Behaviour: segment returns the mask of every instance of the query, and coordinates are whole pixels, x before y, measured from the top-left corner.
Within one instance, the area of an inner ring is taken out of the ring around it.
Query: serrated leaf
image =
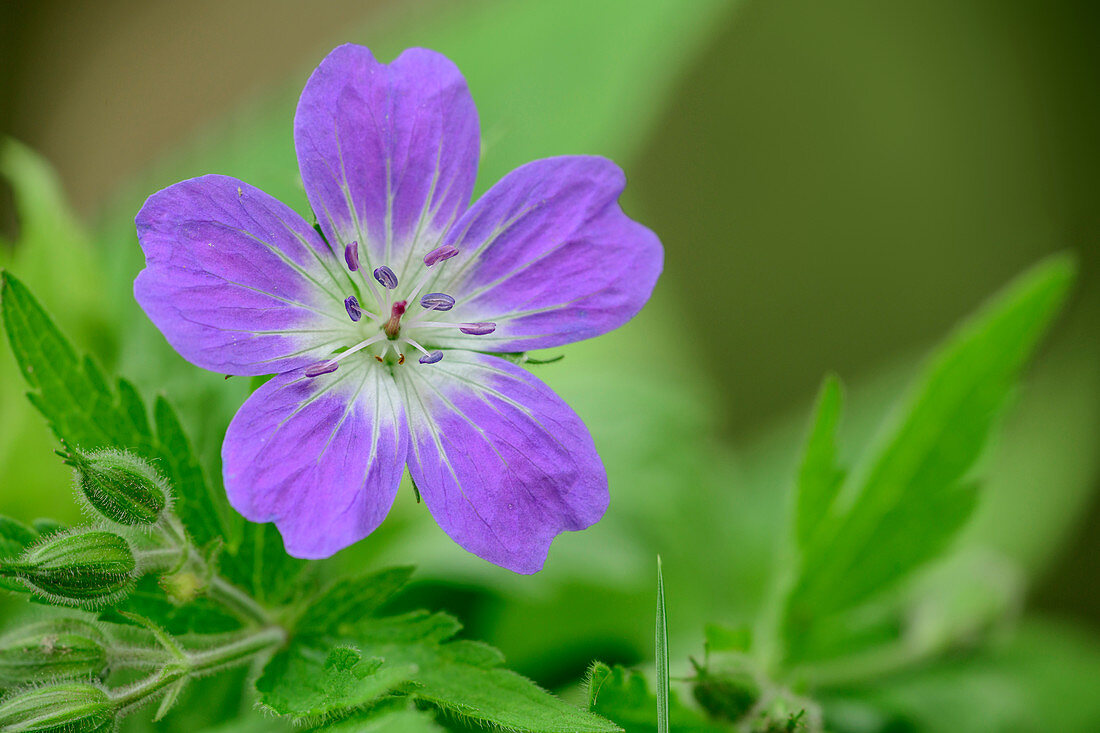
[[[268,663],[256,686],[264,706],[279,714],[307,720],[348,712],[382,698],[409,681],[417,669],[412,664],[388,663],[383,665],[378,658],[364,659],[343,646],[327,650],[309,643],[298,643],[279,653]]]
[[[215,497],[175,412],[169,402],[161,395],[155,399],[153,413],[162,471],[168,475],[177,499],[173,509],[183,522],[194,541],[200,546],[217,537],[225,537],[226,525],[223,514],[224,502]],[[140,399],[133,390],[126,390],[126,400],[122,401],[121,396],[124,392],[120,390],[120,406],[126,407],[126,414],[132,415],[136,410],[135,399],[140,405]],[[142,428],[141,418],[136,418],[135,433]],[[148,423],[144,421],[145,433],[149,433]],[[143,408],[139,413],[144,418],[145,412]]]
[[[820,526],[842,483],[845,473],[837,464],[836,432],[843,403],[842,385],[837,377],[829,376],[824,380],[817,399],[812,428],[805,445],[798,478],[796,529],[796,537],[799,547],[807,548],[816,529]]]
[[[281,535],[272,523],[261,524],[245,522],[242,531],[221,556],[220,568],[222,575],[232,582],[246,589],[261,603],[278,605],[302,590],[299,584],[310,565],[306,561],[291,557],[286,553]]]
[[[973,488],[964,478],[979,456],[1023,366],[1064,301],[1073,280],[1074,266],[1067,258],[1053,258],[1020,277],[965,324],[939,350],[916,385],[897,426],[871,458],[865,471],[851,478],[830,503],[802,551],[800,574],[787,600],[784,624],[790,662],[813,655],[813,630],[819,620],[854,607],[893,586],[941,553],[972,513],[976,496]]]
[[[596,661],[588,672],[589,694],[589,709],[619,724],[628,733],[650,733],[657,728],[657,700],[641,675],[618,666],[613,668]],[[709,721],[699,713],[684,706],[674,694],[669,697],[669,723],[671,728],[679,733],[729,733],[731,728]]]
[[[181,513],[194,522],[187,527],[200,545],[223,533],[218,518],[220,514],[189,443],[170,405],[162,398],[157,400],[155,410],[156,432],[150,430],[138,397],[130,386],[120,386],[116,392],[109,387],[94,362],[87,358],[82,359],[27,288],[10,273],[4,272],[0,281],[0,305],[8,338],[22,373],[31,389],[28,396],[46,419],[56,436],[86,451],[107,447],[128,449],[152,461],[172,484]]]
[[[411,566],[403,566],[337,580],[312,600],[296,625],[300,633],[336,633],[341,625],[356,623],[372,614],[406,585],[414,570]]]
[[[420,710],[414,707],[407,697],[386,699],[365,709],[357,711],[350,716],[340,721],[321,725],[311,730],[329,733],[388,733],[392,732],[409,733],[438,733],[444,730],[435,720],[434,716],[430,711]]]
[[[449,642],[462,626],[449,615],[415,612],[394,617],[362,619],[338,625],[342,641],[325,642],[316,636],[302,635],[269,663],[257,684],[262,704],[275,712],[307,718],[344,713],[388,694],[403,694],[469,721],[519,730],[593,732],[620,730],[612,723],[570,706],[518,674],[499,667],[504,657],[489,645],[468,641]],[[375,670],[354,679],[348,677],[372,660],[385,660]],[[362,658],[348,671],[340,671],[357,656]]]

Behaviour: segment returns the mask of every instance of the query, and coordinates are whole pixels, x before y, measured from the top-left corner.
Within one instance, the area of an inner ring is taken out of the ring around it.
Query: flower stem
[[[187,676],[197,676],[222,668],[249,661],[260,654],[273,650],[286,641],[286,633],[281,627],[267,626],[245,636],[241,636],[223,645],[194,652],[188,652],[183,659],[166,664],[159,672],[126,688],[115,691],[112,696],[119,712],[136,706]]]
[[[198,552],[194,551],[185,530],[174,515],[170,515],[169,520],[162,526],[160,535],[162,540],[179,556],[183,558],[182,563],[195,569],[198,577],[208,577],[208,595],[225,606],[247,624],[265,626],[273,625],[273,619],[269,611],[248,595],[221,577]]]
[[[249,623],[263,625],[268,625],[272,623],[272,618],[268,610],[259,604],[251,597],[218,575],[214,574],[210,577],[209,596],[224,605],[243,620]]]

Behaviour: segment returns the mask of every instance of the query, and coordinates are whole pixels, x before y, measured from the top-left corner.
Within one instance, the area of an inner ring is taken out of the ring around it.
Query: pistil
[[[391,308],[391,316],[385,325],[383,329],[387,337],[392,340],[396,339],[400,332],[400,322],[401,316],[406,312],[407,301],[402,300],[394,303]]]

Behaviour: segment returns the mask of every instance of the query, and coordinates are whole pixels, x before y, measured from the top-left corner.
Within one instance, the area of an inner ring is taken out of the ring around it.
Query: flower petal
[[[409,470],[431,513],[443,530],[465,549],[489,561],[519,573],[533,573],[542,568],[554,537],[565,530],[581,530],[600,520],[609,502],[606,474],[586,427],[575,413],[545,385],[525,371],[498,357],[451,350],[441,362],[430,365],[413,364],[398,372],[407,407],[412,444],[408,454]]]
[[[390,64],[380,64],[366,47],[347,44],[334,49],[312,74],[301,95],[295,118],[295,140],[301,174],[312,207],[332,245],[341,249],[349,242],[358,241],[371,266],[388,265],[404,278],[414,255],[422,256],[434,247],[440,233],[468,206],[476,175],[480,142],[477,112],[462,75],[451,61],[437,52],[418,48],[407,49]]]
[[[557,346],[595,336],[617,328],[635,315],[649,298],[663,265],[663,249],[655,234],[625,215],[616,201],[625,186],[624,174],[615,164],[601,157],[569,156],[534,161],[514,170],[482,196],[452,229],[446,241],[463,252],[450,263],[468,262],[455,268],[449,286],[432,285],[456,297],[464,320],[496,322],[499,326],[492,336],[476,337],[477,349],[510,352]],[[470,347],[470,338],[441,339],[439,345]]]
[[[241,375],[271,374],[313,361],[330,352],[338,332],[347,331],[350,321],[332,308],[341,304],[343,296],[334,278],[343,276],[318,234],[292,210],[261,191],[232,177],[209,175],[178,183],[150,196],[136,218],[138,236],[146,258],[146,267],[135,280],[134,293],[139,304],[176,350],[195,365],[217,372]]]
[[[381,523],[392,505],[404,468],[409,436],[393,379],[381,368],[369,365],[309,380],[296,373],[280,375],[264,384],[248,399],[229,425],[222,450],[224,481],[230,503],[247,519],[257,522],[275,522],[283,537],[288,554],[311,559],[327,557],[370,534]]]

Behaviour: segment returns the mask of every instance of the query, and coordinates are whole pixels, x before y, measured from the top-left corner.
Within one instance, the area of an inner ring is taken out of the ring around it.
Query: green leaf
[[[23,550],[39,539],[39,533],[35,530],[19,521],[5,516],[0,515],[0,558],[12,558],[22,554]]]
[[[444,729],[435,722],[434,716],[430,711],[418,710],[406,697],[385,699],[338,722],[321,725],[313,730],[329,733],[389,733],[394,730],[403,733],[441,733]]]
[[[310,644],[296,644],[279,653],[269,662],[256,686],[264,706],[281,715],[289,715],[296,719],[309,720],[346,712],[378,700],[409,681],[417,669],[412,664],[385,664],[377,657],[365,659],[348,647],[338,647],[326,650]]]
[[[977,493],[967,474],[979,456],[1023,366],[1064,301],[1074,277],[1073,261],[1060,257],[1046,261],[1019,278],[968,321],[940,348],[914,389],[898,423],[878,450],[872,452],[865,471],[850,478],[822,512],[820,480],[814,489],[798,496],[809,501],[797,516],[821,516],[815,531],[804,536],[800,573],[787,600],[785,622],[789,661],[815,656],[814,628],[824,619],[859,605],[898,583],[944,550],[972,514]],[[827,456],[813,461],[828,466],[830,424],[830,399],[826,399],[806,455]],[[829,468],[809,472],[815,476],[828,475]]]
[[[106,292],[101,270],[78,219],[68,206],[60,179],[43,157],[13,139],[0,136],[0,177],[10,185],[19,232],[14,242],[0,241],[0,267],[17,270],[23,280],[57,308],[65,328],[94,344],[100,356],[111,352],[116,335],[108,332],[110,294]],[[0,425],[0,474],[12,485],[19,485],[22,491],[6,496],[5,511],[14,512],[21,508],[28,514],[41,511],[66,495],[66,468],[49,457],[54,443],[47,431],[39,430],[40,418],[25,398],[22,380],[17,377],[16,364],[5,348],[0,348]]]
[[[134,589],[126,599],[100,614],[103,620],[119,623],[133,623],[117,611],[153,619],[170,633],[176,635],[192,633],[213,633],[233,631],[240,628],[240,620],[217,603],[205,597],[198,597],[185,604],[177,605],[170,601],[154,576],[148,575],[138,580]]]
[[[842,408],[843,396],[840,380],[831,374],[823,382],[816,403],[813,425],[805,446],[798,478],[796,537],[799,547],[808,547],[815,531],[822,522],[842,483],[845,473],[837,464],[836,432]]]
[[[523,677],[500,667],[504,657],[490,646],[471,641],[448,641],[461,629],[457,621],[446,614],[412,613],[388,618],[330,618],[336,625],[327,641],[315,633],[302,635],[268,664],[256,685],[263,705],[278,713],[308,719],[348,712],[389,694],[404,694],[471,722],[527,731],[616,731],[618,727],[596,716],[571,707]],[[335,599],[349,598],[336,587],[330,592]],[[404,569],[388,571],[391,578],[400,578]],[[312,614],[313,623],[323,618]]]
[[[657,699],[649,690],[644,679],[641,675],[618,666],[612,668],[597,661],[591,667],[588,674],[589,698],[589,709],[618,723],[628,733],[650,733],[657,727]],[[716,723],[710,722],[699,713],[682,705],[674,695],[669,696],[669,723],[671,728],[679,733],[728,733],[732,728]]]
[[[223,576],[232,582],[246,589],[261,603],[282,604],[300,590],[299,584],[310,566],[306,561],[291,557],[286,553],[281,535],[272,523],[260,524],[245,521],[242,531],[234,537],[220,557],[220,568]]]
[[[658,733],[669,733],[669,666],[667,622],[662,570],[660,556],[657,557],[657,604],[655,628],[655,652],[657,699],[657,727]]]
[[[732,628],[717,624],[707,623],[704,628],[705,651],[708,656],[713,653],[730,652],[744,653],[748,652],[752,644],[752,629],[746,625]]]
[[[1096,694],[1096,680],[1100,679],[1100,641],[1094,632],[1046,620],[1026,619],[1017,633],[994,646],[968,654],[959,654],[896,674],[871,680],[864,685],[839,692],[825,699],[826,718],[840,730],[916,730],[932,733],[1000,733],[1004,731],[1100,731],[1100,699]],[[858,725],[856,721],[875,722],[874,727]]]
[[[414,570],[411,566],[392,568],[337,580],[316,597],[304,612],[297,624],[300,633],[331,633],[345,623],[356,621],[372,614],[406,585]]]
[[[150,430],[143,406],[133,387],[122,381],[115,390],[110,389],[92,359],[80,357],[27,288],[10,273],[4,272],[0,280],[0,301],[5,329],[20,369],[30,388],[28,396],[45,418],[56,436],[86,451],[107,447],[128,449],[152,461],[171,483],[180,512],[191,521],[187,528],[197,543],[202,544],[221,534],[219,518],[221,514],[171,406],[162,398],[157,400],[155,411],[156,431]]]

